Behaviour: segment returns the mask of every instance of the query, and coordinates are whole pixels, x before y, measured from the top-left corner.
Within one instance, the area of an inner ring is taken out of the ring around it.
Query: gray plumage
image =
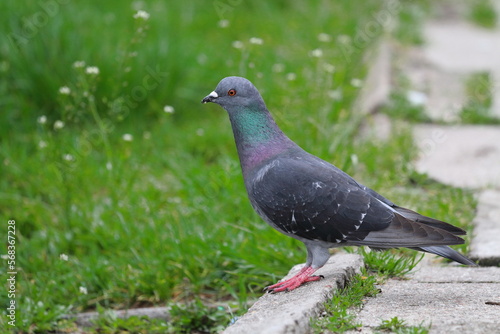
[[[307,249],[307,262],[301,272],[288,281],[278,283],[268,288],[275,292],[294,289],[305,282],[320,279],[311,274],[325,264],[330,255],[328,249],[341,246],[367,246],[378,249],[403,247],[436,254],[466,265],[475,265],[472,261],[449,247],[464,242],[458,235],[464,235],[465,231],[447,223],[421,215],[416,212],[398,206],[381,195],[357,182],[350,176],[331,164],[303,150],[286,136],[277,126],[266,107],[262,97],[250,81],[240,77],[227,77],[220,82],[214,92],[203,99],[202,103],[213,102],[219,104],[229,113],[247,191],[252,206],[265,221],[280,232],[303,242]]]

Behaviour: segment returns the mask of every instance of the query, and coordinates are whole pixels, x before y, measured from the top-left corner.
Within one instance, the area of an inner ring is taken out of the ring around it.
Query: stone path
[[[318,270],[317,275],[324,275],[324,279],[311,284],[307,284],[289,293],[265,294],[251,307],[245,315],[236,321],[234,325],[228,327],[223,334],[262,334],[309,333],[310,328],[309,324],[311,317],[317,316],[323,309],[323,304],[329,300],[337,290],[344,287],[349,279],[357,273],[360,273],[360,269],[363,265],[362,257],[356,254],[338,254],[331,257],[325,266]],[[301,264],[293,268],[286,277],[287,279],[300,270]]]
[[[469,23],[458,21],[442,20],[428,23],[425,28],[425,39],[428,44],[424,50],[424,55],[430,65],[434,66],[438,73],[447,74],[459,78],[463,75],[470,74],[474,72],[485,71],[490,72],[496,85],[491,89],[494,96],[492,113],[500,117],[500,78],[500,29],[492,30],[479,28]],[[436,109],[432,108],[428,110],[434,115],[438,117],[443,116],[443,109]],[[449,96],[451,104],[454,100],[462,98],[464,94],[457,94],[452,92],[453,95]],[[445,85],[441,85],[442,89],[447,89],[453,82],[448,81]],[[439,80],[439,83],[444,83],[444,81]],[[461,80],[457,80],[459,84]]]
[[[423,262],[409,281],[390,280],[382,286],[382,294],[368,300],[358,315],[358,321],[364,325],[360,330],[351,333],[374,333],[383,320],[389,320],[394,317],[405,320],[408,325],[417,326],[421,324],[430,326],[430,333],[500,333],[500,249],[500,126],[475,125],[436,125],[422,124],[414,128],[415,141],[421,151],[416,166],[417,170],[444,184],[473,189],[478,195],[477,215],[474,221],[475,228],[471,244],[471,257],[487,268],[458,267],[452,264],[440,265],[428,260]],[[500,30],[487,31],[463,22],[429,22],[425,28],[426,45],[411,52],[407,58],[407,64],[403,67],[416,91],[425,95],[424,108],[433,119],[444,121],[457,120],[458,113],[466,102],[464,96],[464,81],[467,75],[479,70],[491,72],[494,79],[493,92],[493,114],[500,116]]]
[[[421,151],[420,159],[416,163],[417,170],[427,174],[432,178],[442,183],[454,186],[474,189],[493,188],[500,188],[500,126],[468,125],[452,126],[423,124],[415,127],[414,132],[415,140]]]
[[[416,142],[422,152],[416,164],[417,170],[444,184],[473,189],[478,195],[478,211],[475,220],[475,230],[471,245],[471,256],[482,265],[500,265],[500,125],[432,125],[424,124],[416,127],[414,131]],[[417,61],[420,65],[416,67],[409,64],[404,67],[415,89],[428,95],[424,108],[433,118],[441,120],[453,120],[466,102],[464,98],[464,77],[478,71],[486,71],[492,74],[494,80],[491,89],[493,99],[492,114],[500,118],[500,28],[493,30],[480,29],[464,22],[444,20],[440,22],[430,22],[424,27],[426,46],[416,50],[408,57],[408,61]]]
[[[474,221],[475,229],[471,244],[471,250],[470,254],[471,258],[479,262],[479,264],[489,266],[499,266],[500,262],[500,191],[498,190],[485,190],[480,193],[478,201],[477,215]]]
[[[358,315],[357,321],[363,324],[363,328],[359,331],[352,331],[348,333],[374,333],[383,320],[389,320],[394,317],[404,320],[408,326],[431,326],[430,333],[475,333],[479,334],[488,333],[500,333],[500,268],[471,268],[443,266],[428,263],[431,261],[422,261],[410,280],[390,280],[380,287],[382,291],[376,298],[369,298],[363,309]]]
[[[466,102],[465,84],[466,78],[472,74],[480,72],[486,72],[490,74],[494,84],[488,89],[493,97],[492,115],[500,116],[500,29],[494,30],[481,29],[471,24],[460,21],[452,21],[445,19],[439,21],[429,22],[424,29],[426,45],[421,48],[414,48],[410,50],[402,70],[409,79],[414,90],[427,96],[425,105],[427,114],[434,120],[454,121],[458,119],[458,113]]]

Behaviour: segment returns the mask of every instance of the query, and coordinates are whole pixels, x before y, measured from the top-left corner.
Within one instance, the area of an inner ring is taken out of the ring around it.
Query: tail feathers
[[[473,266],[477,266],[477,264],[463,255],[458,252],[447,246],[423,246],[421,247],[412,247],[411,249],[422,251],[435,254],[454,261],[466,265]]]
[[[444,230],[451,233],[455,235],[464,235],[467,233],[463,229],[442,221],[428,217],[422,215],[416,212],[409,209],[397,206],[392,207],[400,214],[406,218],[413,221],[419,222],[426,225]]]
[[[372,231],[367,234],[361,227],[358,231],[349,232],[346,238],[349,244],[368,246],[372,248],[396,248],[401,247],[412,248],[429,247],[434,246],[463,244],[464,240],[453,233],[441,228],[437,228],[428,224],[411,220],[398,213],[394,213],[393,217],[389,225],[385,229]]]

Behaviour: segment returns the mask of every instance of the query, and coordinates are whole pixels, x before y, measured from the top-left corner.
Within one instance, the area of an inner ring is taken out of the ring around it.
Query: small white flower
[[[82,68],[86,65],[85,61],[76,61],[73,63],[73,67],[76,68]]]
[[[347,35],[339,35],[337,38],[338,42],[339,42],[343,44],[347,44],[351,42],[351,38]]]
[[[428,99],[426,94],[419,91],[411,90],[407,92],[406,97],[409,102],[414,106],[420,106],[424,105],[427,101],[427,99]]]
[[[240,41],[234,41],[232,44],[233,47],[239,49],[243,48],[244,47],[244,43]]]
[[[59,88],[59,93],[63,95],[69,95],[71,92],[70,88],[66,86],[63,86]]]
[[[285,65],[280,63],[277,63],[272,66],[273,73],[274,72],[279,73],[284,71],[285,69]]]
[[[352,164],[355,166],[358,165],[359,161],[358,156],[356,154],[352,154],[351,157]]]
[[[40,116],[39,116],[37,120],[38,123],[41,124],[45,124],[47,120],[47,117],[44,115]]]
[[[151,133],[149,131],[145,131],[143,134],[143,138],[147,140],[149,140],[151,137]]]
[[[201,136],[203,136],[205,132],[204,129],[200,128],[196,130],[196,135]]]
[[[47,143],[45,141],[41,140],[40,142],[39,140],[38,146],[41,150],[42,149],[46,147],[47,147]]]
[[[69,161],[73,161],[74,159],[74,157],[70,154],[64,154],[63,157],[64,160]]]
[[[254,37],[250,38],[249,42],[252,44],[261,45],[263,44],[263,39],[257,37]]]
[[[60,259],[64,261],[68,261],[69,258],[67,257],[69,256],[63,253],[61,254],[60,255]]]
[[[223,19],[224,20],[220,20],[218,23],[218,26],[221,28],[226,28],[228,27],[230,23],[229,20]]]
[[[310,56],[318,58],[323,56],[323,51],[320,49],[315,49],[310,52]]]
[[[255,63],[251,62],[248,64],[249,68],[255,68]]]
[[[207,55],[205,54],[200,54],[197,56],[197,60],[200,65],[205,65],[207,63],[208,59]]]
[[[294,73],[287,73],[286,75],[286,79],[290,81],[292,81],[296,79],[297,75]]]
[[[163,109],[164,112],[167,113],[174,113],[174,107],[169,105],[165,105]]]
[[[326,63],[326,64],[323,65],[324,70],[329,73],[334,73],[336,68],[335,67],[334,65]]]
[[[318,38],[319,41],[324,42],[330,42],[331,40],[331,36],[328,34],[324,33],[320,33],[317,38]]]
[[[53,126],[55,130],[61,129],[65,126],[64,122],[60,120],[56,120],[58,121],[55,121]]]
[[[139,19],[148,20],[150,16],[151,15],[147,12],[143,10],[138,10],[133,16],[134,19]]]
[[[113,166],[111,162],[107,162],[106,165],[106,169],[108,170],[112,170]]]
[[[362,80],[357,78],[353,78],[350,83],[351,83],[352,86],[358,88],[362,86],[363,82]]]
[[[95,75],[99,74],[99,68],[95,66],[90,66],[86,67],[86,73],[91,75]]]
[[[82,286],[79,287],[79,292],[82,294],[86,295],[88,292],[87,288]]]
[[[339,89],[335,89],[337,90],[332,90],[328,92],[328,96],[334,100],[336,100],[337,101],[342,99],[342,91]]]
[[[132,135],[127,133],[128,134],[124,134],[122,137],[123,140],[129,142],[133,141],[133,137]]]

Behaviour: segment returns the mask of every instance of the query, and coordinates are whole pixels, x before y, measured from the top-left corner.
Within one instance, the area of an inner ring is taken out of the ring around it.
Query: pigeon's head
[[[205,103],[212,102],[218,104],[229,112],[239,110],[243,108],[259,109],[263,107],[265,110],[265,104],[260,94],[253,84],[248,80],[242,77],[230,76],[232,77],[227,77],[221,80],[214,91],[213,91],[200,102]]]

